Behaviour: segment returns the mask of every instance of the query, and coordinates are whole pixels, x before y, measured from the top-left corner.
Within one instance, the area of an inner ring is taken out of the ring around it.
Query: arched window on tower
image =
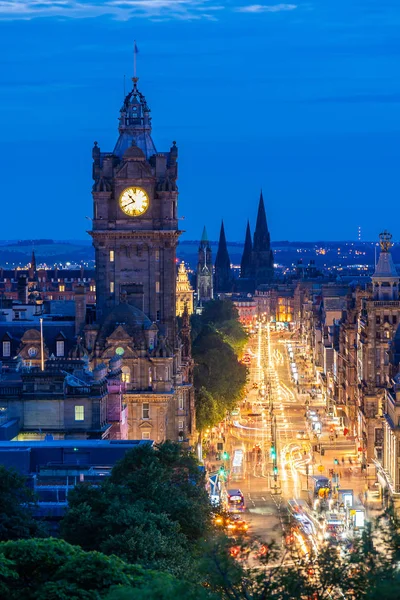
[[[126,383],[130,383],[131,381],[131,371],[129,367],[127,366],[123,366],[122,369],[122,381]]]

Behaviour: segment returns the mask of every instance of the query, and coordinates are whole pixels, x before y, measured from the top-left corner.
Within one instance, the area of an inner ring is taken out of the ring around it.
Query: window
[[[179,431],[183,431],[184,427],[184,422],[183,420],[179,420],[178,423],[178,427]]]
[[[94,285],[90,285],[90,290],[91,292],[95,292],[96,290],[96,286]]]
[[[122,381],[126,383],[130,383],[131,379],[131,372],[129,367],[125,366],[123,366],[122,369]]]
[[[115,258],[115,255],[114,250],[110,250],[109,254],[109,258],[110,262],[114,262]]]
[[[160,282],[158,281],[155,282],[155,287],[156,293],[160,293]]]
[[[37,349],[34,347],[30,347],[28,350],[28,354],[30,358],[34,358],[38,353]]]
[[[177,402],[179,402],[178,406],[179,410],[183,410],[184,406],[183,396],[179,396],[179,401]]]
[[[3,341],[3,357],[10,357],[11,351],[11,345],[9,341]]]
[[[390,331],[386,329],[384,332],[384,335],[385,339],[390,339]]]
[[[156,249],[155,252],[155,261],[158,262],[159,262],[160,258],[160,253],[159,249]]]
[[[160,310],[157,310],[156,315],[156,321],[159,321],[160,319]]]
[[[114,293],[114,282],[110,282],[110,293]]]
[[[84,421],[84,406],[75,406],[75,421]]]
[[[143,403],[142,406],[142,419],[149,419],[150,417],[150,407],[149,403]]]
[[[397,317],[395,314],[392,318],[392,321],[393,325],[397,324]]]
[[[59,292],[65,292],[65,285],[59,285]]]
[[[148,431],[143,431],[142,434],[142,439],[146,439],[149,440],[150,438],[150,432]]]
[[[379,315],[377,315],[376,318],[376,324],[379,325],[381,323],[381,319]]]
[[[58,340],[56,343],[56,356],[59,357],[63,357],[64,355],[64,341],[62,340]]]
[[[384,315],[384,323],[388,323],[390,322],[389,315]]]

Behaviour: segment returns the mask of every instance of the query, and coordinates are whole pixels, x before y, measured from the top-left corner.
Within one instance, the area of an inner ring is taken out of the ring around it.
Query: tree
[[[45,530],[41,523],[37,521],[33,518],[33,512],[36,502],[34,493],[27,485],[27,479],[16,471],[12,469],[7,469],[4,465],[0,465],[0,541],[13,540],[45,535]]]
[[[69,494],[69,508],[61,524],[61,534],[68,542],[81,545],[85,550],[98,549],[107,554],[114,554],[131,563],[138,563],[150,568],[161,569],[180,576],[190,572],[192,555],[197,540],[207,532],[210,522],[210,506],[204,483],[204,477],[195,458],[178,444],[166,442],[154,449],[148,445],[140,446],[129,452],[115,465],[110,478],[99,486],[80,485]]]
[[[167,575],[163,576],[160,574],[139,588],[135,589],[129,588],[124,588],[111,591],[105,600],[199,600],[218,600],[218,596],[205,589],[199,585],[184,581],[179,581]]]
[[[96,600],[103,598],[113,586],[122,585],[132,587],[144,584],[151,575],[138,566],[128,565],[115,556],[109,557],[97,552],[86,552],[61,540],[49,538],[13,541],[0,543],[0,552],[2,567],[0,571],[0,583],[1,597],[11,600],[69,600],[73,599]],[[4,565],[10,570],[12,577],[4,571]]]
[[[196,396],[196,426],[198,431],[202,431],[207,428],[213,426],[222,420],[225,415],[224,407],[215,400],[211,394],[207,391],[205,387],[201,387]]]
[[[193,357],[195,361],[194,376],[194,382],[196,390],[200,390],[203,386],[221,406],[222,411],[231,410],[242,398],[247,376],[247,370],[244,364],[239,363],[233,349],[222,339],[221,335],[214,331],[209,327],[205,327],[193,343]]]

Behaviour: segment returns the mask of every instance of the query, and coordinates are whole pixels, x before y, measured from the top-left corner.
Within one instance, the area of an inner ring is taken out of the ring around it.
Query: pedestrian
[[[353,463],[352,459],[349,455],[349,462],[351,466]]]
[[[335,430],[335,438],[338,439],[338,434]]]
[[[345,462],[345,459],[343,455],[341,461],[342,462],[342,466],[344,466]]]

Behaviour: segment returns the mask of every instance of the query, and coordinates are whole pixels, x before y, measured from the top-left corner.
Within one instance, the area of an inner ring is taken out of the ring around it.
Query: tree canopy
[[[32,489],[28,487],[26,478],[13,469],[7,469],[4,465],[0,465],[0,541],[13,540],[45,535],[45,531],[41,523],[33,518],[33,511],[36,503],[35,496]]]
[[[210,517],[210,507],[204,483],[204,476],[198,467],[196,459],[179,445],[171,442],[166,442],[153,449],[150,445],[140,446],[126,453],[125,457],[115,465],[110,478],[99,486],[79,485],[69,494],[69,508],[61,524],[61,534],[68,542],[79,545],[87,551],[97,549],[107,554],[114,554],[131,563],[137,563],[149,568],[161,569],[180,576],[190,569],[191,554],[195,549],[195,543],[209,529]]]

